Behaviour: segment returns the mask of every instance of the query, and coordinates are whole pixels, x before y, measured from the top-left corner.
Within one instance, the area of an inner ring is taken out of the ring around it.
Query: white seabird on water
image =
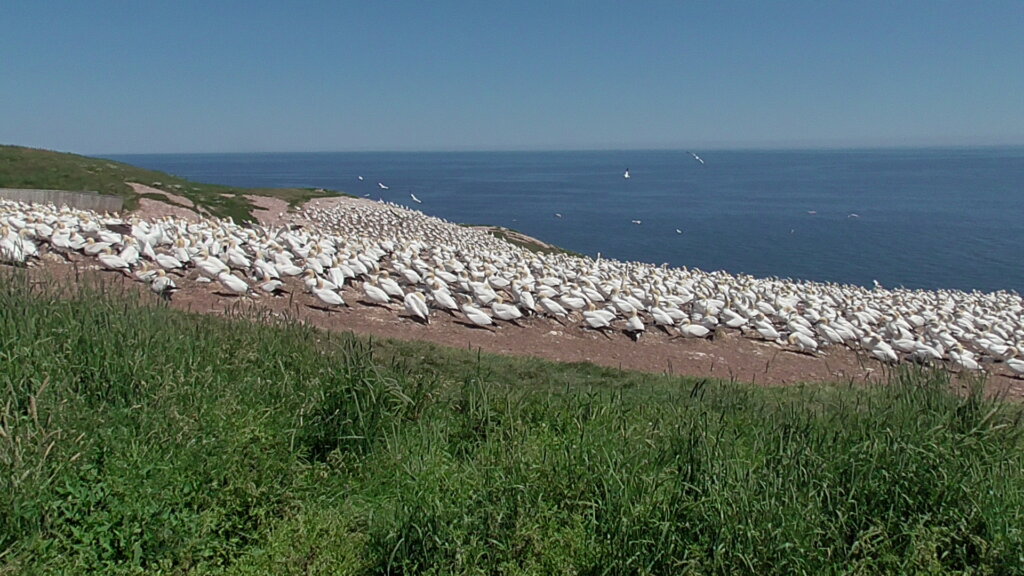
[[[642,221],[637,219],[635,220],[631,220],[632,223],[638,225],[642,224]]]
[[[696,161],[703,165],[705,164],[704,160],[695,153],[691,152],[690,153]]]
[[[421,203],[423,202],[414,195],[416,194],[410,193],[410,196],[413,201],[417,203]]]
[[[361,176],[357,176],[358,180],[362,181],[364,180],[363,176],[359,175]]]
[[[627,168],[624,174],[624,178],[627,179],[631,178],[630,177],[630,173],[628,168]]]
[[[681,229],[676,228],[675,230],[676,234],[681,234],[683,233]]]
[[[389,188],[389,187],[380,182],[378,182],[378,185],[380,189],[384,190],[388,190]]]

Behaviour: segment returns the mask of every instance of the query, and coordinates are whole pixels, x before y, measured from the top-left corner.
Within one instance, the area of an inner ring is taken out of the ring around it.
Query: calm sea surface
[[[121,155],[110,158],[200,181],[245,187],[320,187],[397,202],[453,222],[507,226],[574,251],[591,255],[766,276],[868,285],[875,279],[887,287],[1024,290],[1024,147],[1007,148],[828,151],[706,151],[701,165],[687,151],[228,154]],[[411,192],[423,202],[414,204]]]

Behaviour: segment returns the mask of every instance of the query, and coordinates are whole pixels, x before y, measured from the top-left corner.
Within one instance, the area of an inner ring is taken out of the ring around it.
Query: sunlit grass
[[[749,574],[1014,573],[1024,566],[1024,447],[1019,406],[950,393],[942,373],[897,372],[888,385],[865,389],[838,385],[775,389],[495,356],[423,344],[377,341],[325,332],[249,311],[227,319],[180,313],[143,296],[104,287],[32,283],[25,274],[1,271],[0,284],[0,573],[467,574]]]

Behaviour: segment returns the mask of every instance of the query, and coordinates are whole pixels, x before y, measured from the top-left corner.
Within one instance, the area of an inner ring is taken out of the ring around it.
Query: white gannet
[[[816,339],[800,331],[793,331],[786,340],[791,345],[795,346],[800,352],[813,353],[817,351],[818,345]]]
[[[1006,361],[1006,365],[1010,370],[1016,377],[1024,377],[1024,360],[1013,358],[1011,358]]]
[[[389,188],[389,187],[380,182],[378,182],[378,185],[380,189],[384,190],[388,190]]]
[[[463,295],[466,301],[466,303],[461,306],[461,310],[466,317],[476,326],[485,327],[493,324],[492,318],[487,314],[478,308],[472,305],[472,299],[467,295]]]
[[[221,285],[232,293],[238,295],[247,295],[250,289],[249,285],[242,279],[229,272],[222,272],[217,275],[217,279]]]
[[[712,332],[706,327],[699,324],[685,324],[678,327],[681,336],[689,338],[705,338]]]
[[[157,294],[163,298],[169,300],[173,292],[178,289],[172,278],[167,276],[165,271],[162,269],[155,270],[155,275],[150,284],[150,290]]]
[[[260,289],[265,292],[276,296],[284,292],[284,283],[279,280],[272,279],[264,282],[259,285]]]
[[[96,256],[104,268],[121,272],[127,274],[130,269],[128,262],[118,255],[113,254],[111,248],[108,247]]]
[[[413,201],[417,203],[422,203],[422,201],[418,198],[417,198],[415,194],[411,193],[410,192],[410,196]]]
[[[419,319],[425,323],[429,324],[429,308],[426,302],[425,296],[422,292],[417,291],[410,292],[405,295],[403,300],[406,311],[415,319]]]
[[[522,318],[522,312],[514,304],[505,304],[502,297],[499,295],[491,304],[491,309],[493,316],[505,321],[516,323],[517,319]]]
[[[628,168],[627,168],[624,174],[624,178],[627,179],[631,178],[630,177],[630,173]]]
[[[704,165],[705,163],[703,159],[695,153],[694,152],[690,152],[691,156],[697,161],[701,164]]]
[[[627,326],[625,331],[628,336],[635,341],[639,341],[640,336],[645,332],[645,326],[641,319],[637,315],[635,308],[627,319]]]
[[[335,307],[347,306],[340,294],[327,286],[323,279],[318,279],[317,283],[310,290],[319,301],[323,303],[328,310]]]

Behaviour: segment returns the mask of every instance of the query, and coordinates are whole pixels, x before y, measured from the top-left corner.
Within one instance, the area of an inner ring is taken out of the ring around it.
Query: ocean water
[[[686,151],[655,151],[223,154],[119,155],[110,158],[200,181],[245,187],[321,187],[406,205],[454,222],[505,226],[587,255],[747,274],[871,286],[873,279],[888,287],[1024,291],[1024,147],[997,148],[788,151],[699,151],[703,165]]]

